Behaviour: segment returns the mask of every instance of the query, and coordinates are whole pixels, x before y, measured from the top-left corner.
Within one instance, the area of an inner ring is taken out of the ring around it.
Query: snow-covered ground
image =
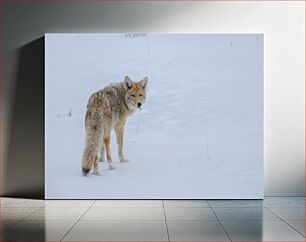
[[[182,34],[156,35],[94,34],[46,34],[45,140],[45,190],[46,198],[73,198],[86,199],[97,198],[120,199],[167,198],[171,199],[208,198],[263,198],[263,35],[257,34],[238,35],[228,34]],[[113,133],[111,147],[116,169],[108,171],[106,163],[100,163],[101,176],[90,175],[84,178],[81,173],[81,161],[85,138],[84,121],[87,101],[91,93],[100,89],[112,82],[121,82],[126,74],[136,81],[146,76],[149,77],[147,100],[141,113],[136,113],[127,120],[124,147],[125,155],[131,162],[122,164],[118,162],[116,141]]]

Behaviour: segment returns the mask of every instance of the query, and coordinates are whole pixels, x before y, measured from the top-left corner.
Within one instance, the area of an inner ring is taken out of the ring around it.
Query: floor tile
[[[213,212],[210,208],[165,208],[166,218],[167,221],[174,220],[217,220],[217,219]]]
[[[271,220],[279,220],[279,218],[269,211],[267,209],[258,207],[254,207],[252,208],[213,208],[214,211],[217,217],[221,220]]]
[[[64,239],[64,241],[129,241],[168,241],[167,232],[165,221],[79,221],[67,235]]]
[[[92,200],[47,200],[49,201],[48,206],[49,207],[61,207],[65,208],[76,207],[81,207],[88,208],[96,201]]]
[[[59,241],[64,235],[79,218],[81,219],[64,239],[71,240],[124,240],[143,241],[147,240],[162,241],[168,241],[164,212],[165,210],[170,239],[174,241],[185,241],[228,240],[227,236],[222,229],[215,215],[216,214],[233,240],[297,241],[305,239],[301,234],[305,235],[305,216],[305,197],[266,197],[264,201],[258,200],[208,200],[208,204],[205,200],[146,200],[50,200],[46,201],[42,200],[6,198],[1,198],[1,218],[0,229],[2,236],[2,240],[45,240]],[[263,203],[266,208],[262,208]]]
[[[1,209],[1,220],[19,220],[23,219],[36,211],[41,208],[31,208],[33,207],[25,208],[24,208],[6,207],[2,208]]]
[[[299,202],[293,197],[265,197],[264,202],[264,206],[269,207],[303,207],[303,204]]]
[[[103,208],[97,207],[93,208],[93,207],[87,211],[81,219],[82,220],[105,220],[107,221],[116,220],[165,220],[163,208],[132,208],[134,207],[126,208]]]
[[[0,223],[0,230],[1,230],[7,227],[10,227],[17,224],[17,223],[21,221],[22,220],[1,220]]]
[[[282,219],[285,220],[304,220],[305,218],[305,208],[303,207],[294,207],[278,208],[272,207],[274,208],[269,208],[270,210]]]
[[[49,241],[60,241],[62,237],[66,234],[73,225],[74,221],[45,221],[39,220],[41,221],[23,221],[13,228],[12,228],[10,233],[6,233],[4,236],[5,240],[10,240],[27,241],[31,240],[42,241],[44,240]]]
[[[305,220],[287,220],[284,222],[286,222],[296,230],[305,236]]]
[[[163,207],[162,200],[97,200],[93,205],[93,207],[124,207],[128,208],[132,207],[137,208],[147,208],[145,207],[161,208]]]
[[[211,207],[239,207],[237,208],[246,207],[263,207],[263,200],[209,200],[207,201]]]
[[[229,241],[229,239],[218,221],[167,221],[167,223],[169,234],[170,241]]]
[[[198,208],[205,207],[209,207],[206,201],[204,200],[164,200],[163,203],[165,208],[177,207],[183,207],[181,208],[190,207],[200,207]]]
[[[232,240],[259,241],[304,241],[304,237],[292,229],[292,228],[282,221],[262,221],[256,220],[258,221],[221,221],[222,224]]]
[[[300,203],[304,206],[305,206],[305,197],[293,197],[293,199]]]
[[[45,207],[47,208],[42,208],[37,211],[31,215],[27,217],[26,216],[26,220],[76,220],[80,218],[84,213],[87,209],[86,207],[71,207],[68,209],[64,207]]]
[[[3,241],[8,240],[8,236],[13,233],[14,233],[16,225],[22,221],[18,220],[3,220],[1,221],[0,222],[0,241]]]
[[[11,230],[9,229],[15,226],[22,221],[16,220],[3,220],[1,221],[0,222],[0,233],[1,231],[0,236],[3,232],[4,233],[9,230]]]
[[[17,207],[21,208],[34,207],[32,208],[40,207],[44,207],[48,202],[49,201],[34,199],[30,199],[12,198],[0,198],[1,200],[1,207],[6,207],[10,208]]]

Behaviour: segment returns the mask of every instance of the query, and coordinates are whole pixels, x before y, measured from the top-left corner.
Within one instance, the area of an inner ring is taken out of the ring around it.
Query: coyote
[[[98,164],[99,161],[104,161],[105,157],[105,149],[109,169],[111,170],[115,168],[113,164],[110,152],[110,135],[113,128],[115,129],[117,141],[119,158],[120,162],[128,162],[128,159],[125,158],[123,154],[123,144],[124,128],[127,117],[141,107],[145,101],[146,95],[147,77],[138,82],[133,82],[127,75],[122,82],[110,84],[103,89],[92,94],[88,101],[85,119],[86,139],[85,149],[83,153],[82,166],[83,175],[87,175],[93,167],[93,174],[99,175]]]

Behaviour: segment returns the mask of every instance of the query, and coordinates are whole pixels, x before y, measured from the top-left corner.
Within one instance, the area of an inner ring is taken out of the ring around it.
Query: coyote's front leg
[[[117,140],[118,150],[118,154],[120,162],[128,162],[129,160],[124,157],[123,152],[123,144],[124,128],[125,122],[121,122],[116,125],[115,129]]]

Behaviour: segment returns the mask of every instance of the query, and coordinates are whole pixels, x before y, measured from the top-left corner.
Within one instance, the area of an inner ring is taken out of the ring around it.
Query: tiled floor
[[[9,240],[64,241],[202,241],[305,241],[305,197],[266,197],[264,201],[258,200],[133,200],[52,200],[45,201],[24,199],[1,198],[1,218],[0,231],[1,241]]]

